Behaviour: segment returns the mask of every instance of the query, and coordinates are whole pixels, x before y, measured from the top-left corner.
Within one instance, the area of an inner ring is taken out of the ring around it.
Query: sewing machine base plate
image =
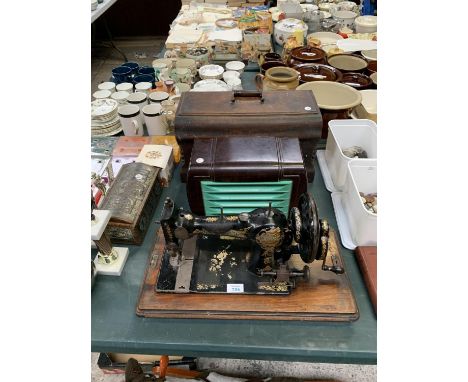
[[[337,275],[331,272],[321,271],[322,261],[316,261],[309,265],[310,269],[310,281],[296,280],[296,287],[287,294],[256,294],[242,293],[220,293],[215,291],[211,293],[199,293],[196,289],[197,279],[189,282],[195,293],[168,293],[157,290],[164,285],[158,283],[163,267],[165,242],[161,229],[156,234],[156,241],[153,249],[149,256],[148,264],[141,288],[136,311],[137,315],[147,317],[188,318],[231,319],[287,320],[308,321],[356,321],[359,317],[358,309],[347,274]],[[330,235],[330,254],[336,255],[341,263],[344,263],[338,250],[335,232],[331,230]],[[295,268],[301,269],[304,264],[300,258],[294,257],[290,260]],[[175,283],[184,284],[188,283],[187,277],[176,277]],[[227,256],[221,268],[221,273],[225,273],[226,261],[236,261]],[[231,246],[227,252],[235,253],[236,248]],[[199,271],[198,276],[208,277],[203,272]],[[242,283],[233,277],[234,285]],[[203,253],[203,243],[199,246]],[[212,258],[205,256],[205,261]]]
[[[189,260],[182,261],[179,267],[173,268],[170,264],[170,254],[166,252],[163,256],[156,286],[156,292],[165,293],[213,293],[264,294],[289,294],[291,283],[273,283],[270,276],[261,277],[248,270],[247,258],[260,255],[254,253],[254,248],[249,240],[226,240],[215,237],[195,237],[191,239],[193,243],[188,242]]]

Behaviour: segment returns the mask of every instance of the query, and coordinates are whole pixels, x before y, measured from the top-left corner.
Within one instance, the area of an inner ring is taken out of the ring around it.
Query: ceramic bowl
[[[96,99],[105,99],[110,97],[112,93],[110,90],[98,90],[93,93],[93,97]]]
[[[205,65],[201,67],[200,66],[199,73],[200,77],[202,80],[213,79],[220,80],[222,77],[224,70],[225,69],[221,66],[217,65]]]
[[[376,87],[377,85],[377,72],[376,72],[372,74],[371,73],[370,77]]]
[[[290,56],[288,60],[288,66],[294,66],[298,64],[305,63],[309,63],[326,64],[326,56],[327,56],[325,51],[319,48],[315,47],[306,46],[304,47],[298,47],[291,50]]]
[[[335,119],[348,119],[352,110],[362,102],[362,94],[357,90],[347,85],[338,82],[324,81],[315,81],[313,82],[308,82],[298,86],[295,90],[308,90],[312,91],[322,114],[322,118],[323,122],[322,127],[322,133],[321,138],[327,138],[328,134],[328,121]]]
[[[133,92],[134,86],[132,83],[128,82],[124,82],[117,85],[116,86],[116,91],[125,91],[130,93]]]
[[[369,61],[367,68],[367,72],[370,74],[378,72],[377,71],[377,61]]]
[[[368,60],[369,61],[373,61],[377,60],[377,49],[373,49],[371,50],[365,50],[360,52],[362,56]]]
[[[353,25],[354,21],[358,15],[356,12],[345,10],[339,10],[341,11],[337,11],[333,14],[333,18],[338,21],[344,26],[350,27]]]
[[[292,67],[300,73],[299,80],[301,84],[306,82],[319,81],[341,81],[343,74],[337,69],[333,67],[327,65],[319,64],[300,64]]]
[[[240,73],[240,74],[243,73],[245,66],[245,65],[243,62],[239,61],[229,61],[231,62],[227,62],[225,66],[226,68],[226,70],[232,71],[236,71]]]
[[[377,16],[368,15],[366,16],[360,16],[355,19],[355,23],[356,33],[373,33],[377,32]]]
[[[350,86],[358,90],[362,90],[371,88],[373,85],[371,78],[364,74],[360,73],[359,73],[347,72],[349,73],[344,73],[340,82]]]
[[[377,90],[373,89],[364,90],[360,91],[362,96],[362,100],[360,104],[355,107],[354,111],[358,118],[365,119],[369,119],[377,123]]]
[[[210,91],[230,91],[231,87],[225,83],[226,82],[216,79],[205,79],[207,80],[202,80],[196,83],[191,91],[209,92]]]
[[[228,70],[223,73],[223,79],[226,83],[229,79],[236,78],[240,78],[240,73],[236,71]]]
[[[328,64],[338,69],[343,72],[362,72],[366,70],[368,63],[364,58],[358,55],[354,54],[337,54],[328,58]]]
[[[321,44],[320,48],[324,50],[325,52],[329,52],[327,51],[332,48],[337,48],[336,41],[344,38],[340,35],[332,32],[315,32],[308,35],[307,38],[310,39],[314,38],[320,40]]]
[[[270,60],[272,61],[267,61],[262,64],[260,68],[260,72],[263,74],[269,69],[275,67],[284,67],[288,66],[282,61],[280,60]]]
[[[98,87],[99,90],[108,90],[112,92],[114,92],[116,87],[116,84],[113,82],[103,82],[99,84]]]

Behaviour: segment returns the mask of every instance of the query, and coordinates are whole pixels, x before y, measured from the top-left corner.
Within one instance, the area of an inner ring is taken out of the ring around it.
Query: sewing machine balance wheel
[[[320,225],[317,208],[314,200],[309,193],[303,193],[299,199],[299,208],[298,210],[300,218],[300,233],[299,237],[295,238],[299,245],[300,249],[300,256],[305,263],[312,263],[317,257],[319,249],[321,234]]]

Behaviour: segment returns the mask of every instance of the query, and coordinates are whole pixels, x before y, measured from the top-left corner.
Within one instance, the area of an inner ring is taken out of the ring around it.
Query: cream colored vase
[[[255,79],[258,90],[266,91],[279,90],[294,90],[299,84],[299,73],[295,70],[291,68],[285,67],[274,67],[267,70],[264,75],[260,74],[257,74]]]

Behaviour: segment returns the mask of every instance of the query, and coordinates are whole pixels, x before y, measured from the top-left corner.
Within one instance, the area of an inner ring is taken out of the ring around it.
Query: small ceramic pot
[[[291,68],[285,67],[274,67],[267,70],[264,75],[258,73],[255,78],[256,85],[258,90],[264,91],[277,90],[292,90],[296,88],[299,84],[299,73],[295,70]]]
[[[263,62],[272,61],[281,61],[281,55],[277,53],[271,52],[270,52],[263,55],[262,54],[263,60]]]
[[[293,69],[297,70],[300,74],[299,80],[301,84],[303,83],[315,81],[333,81],[340,82],[343,76],[343,74],[337,69],[333,67],[327,65],[319,64],[300,64],[293,67]]]
[[[336,54],[328,58],[328,64],[338,69],[343,72],[364,72],[368,65],[367,61],[362,57],[358,55],[354,54]]]
[[[231,62],[227,62],[225,66],[226,70],[230,70],[239,72],[241,74],[243,73],[245,66],[245,65],[243,62],[239,61],[229,61]]]
[[[309,82],[301,85],[296,90],[311,90],[314,95],[321,112],[323,121],[322,128],[322,133],[321,137],[325,139],[328,135],[328,121],[335,119],[348,119],[353,108],[360,104],[362,100],[362,96],[360,92],[349,86],[338,82],[322,81],[317,81],[313,82]]]
[[[356,33],[373,33],[377,32],[377,16],[367,15],[363,16],[358,16],[355,20]]]
[[[303,63],[307,63],[326,64],[326,52],[320,48],[307,46],[305,47],[299,47],[292,49],[288,61],[288,66],[292,67],[293,66]]]
[[[359,73],[348,72],[343,74],[342,78],[339,82],[343,83],[352,87],[356,89],[357,90],[363,90],[371,88],[373,85],[372,79],[366,75]]]
[[[299,43],[302,45],[305,37],[307,33],[308,27],[304,21],[292,18],[287,18],[277,22],[274,27],[274,35],[276,43],[283,46],[289,37],[293,36],[298,35],[299,39]]]
[[[272,61],[267,61],[263,63],[260,67],[261,74],[265,74],[266,71],[271,68],[276,67],[285,67],[287,66],[283,61],[279,60],[270,60]]]
[[[187,50],[185,54],[186,58],[192,59],[196,61],[196,65],[197,69],[204,65],[210,64],[209,63],[209,53],[207,48],[201,47],[195,47],[197,48],[192,48]]]

